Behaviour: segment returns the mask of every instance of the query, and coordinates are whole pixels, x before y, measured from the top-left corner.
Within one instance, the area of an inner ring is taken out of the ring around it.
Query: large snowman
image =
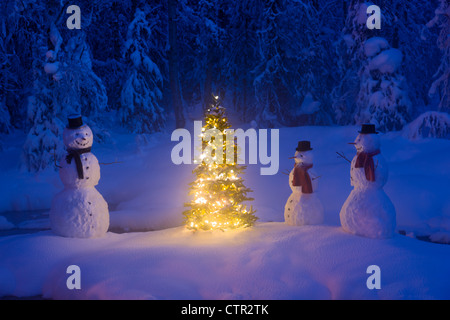
[[[391,201],[384,191],[383,187],[387,181],[388,175],[388,169],[386,161],[380,152],[380,139],[373,124],[363,124],[358,136],[353,144],[358,152],[351,162],[351,184],[354,188],[351,192],[340,211],[340,218],[341,224],[344,230],[349,233],[370,238],[388,238],[393,236],[396,225],[396,214],[395,209]]]
[[[294,157],[295,161],[294,169],[289,173],[289,186],[291,187],[292,193],[288,199],[285,208],[284,214],[285,222],[290,225],[296,226],[321,224],[324,219],[324,209],[316,193],[318,184],[317,179],[318,177],[312,168],[313,166],[313,156],[310,141],[299,141]]]
[[[90,128],[84,124],[80,115],[72,115],[68,117],[68,124],[63,133],[63,141],[68,153],[65,159],[61,161],[59,173],[61,179],[64,185],[64,189],[54,197],[50,212],[51,229],[57,234],[65,237],[88,238],[101,237],[106,233],[109,227],[109,215],[108,206],[101,194],[97,191],[95,187],[98,183],[100,178],[100,168],[97,158],[91,153],[91,149],[93,142],[93,134]]]

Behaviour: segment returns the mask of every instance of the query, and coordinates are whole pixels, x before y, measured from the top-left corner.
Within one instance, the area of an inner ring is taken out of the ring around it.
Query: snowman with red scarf
[[[95,238],[104,236],[109,228],[109,215],[108,206],[101,194],[97,191],[95,187],[98,183],[100,178],[100,167],[97,159],[91,151],[93,140],[93,134],[89,126],[83,123],[81,115],[76,114],[68,117],[68,126],[64,129],[63,136],[63,140],[68,153],[66,157],[61,161],[59,174],[65,188],[54,197],[49,215],[52,229],[56,234],[66,237],[81,238]]]
[[[370,238],[389,238],[393,236],[396,225],[396,214],[395,209],[391,201],[382,188],[388,180],[388,167],[386,162],[380,151],[380,139],[373,124],[363,124],[358,136],[353,144],[358,152],[351,162],[351,184],[354,188],[351,192],[341,209],[340,216],[341,225],[346,232],[353,234]]]
[[[324,209],[316,193],[318,184],[318,177],[313,168],[313,156],[310,141],[299,141],[294,157],[295,161],[294,167],[289,174],[289,183],[292,193],[286,202],[284,214],[285,222],[289,225],[297,226],[308,225],[314,225],[321,224],[324,219]]]

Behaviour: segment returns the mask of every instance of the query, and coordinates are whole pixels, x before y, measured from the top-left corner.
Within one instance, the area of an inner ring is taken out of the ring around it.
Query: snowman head
[[[313,164],[313,156],[312,151],[296,151],[294,157],[295,163],[297,164],[301,164],[308,165]]]
[[[361,130],[358,135],[353,144],[357,150],[357,152],[373,152],[380,149],[380,140],[378,134],[375,129],[375,125],[371,124],[363,124]]]
[[[82,122],[82,117],[79,115],[72,115],[68,117],[69,125],[64,129],[63,136],[63,142],[67,149],[77,150],[78,149],[83,149],[87,148],[92,147],[93,141],[93,134],[90,128]]]
[[[298,164],[312,164],[313,162],[313,158],[312,149],[310,145],[310,141],[299,141],[296,150],[294,157],[295,163]]]
[[[375,134],[362,134],[360,133],[355,140],[354,144],[356,149],[357,149],[357,152],[369,152],[367,153],[373,152],[380,149],[380,141],[379,137]]]

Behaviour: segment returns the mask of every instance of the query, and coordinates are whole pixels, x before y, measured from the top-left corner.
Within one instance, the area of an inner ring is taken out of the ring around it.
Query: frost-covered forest
[[[65,152],[60,138],[68,113],[81,112],[94,131],[98,140],[107,140],[110,133],[118,125],[135,134],[158,132],[166,127],[168,119],[175,119],[176,127],[183,127],[189,119],[188,110],[193,106],[210,104],[212,93],[220,95],[226,105],[245,122],[253,121],[261,128],[309,125],[344,125],[371,122],[381,131],[401,130],[412,121],[416,130],[410,135],[429,134],[446,138],[450,137],[448,114],[450,110],[450,6],[448,0],[380,0],[375,3],[381,8],[381,29],[368,29],[366,25],[368,1],[293,0],[223,0],[161,0],[141,1],[81,0],[74,2],[59,0],[3,0],[0,5],[0,141],[18,131],[27,134],[23,149],[22,166],[30,171],[40,171],[53,162],[55,156]],[[81,29],[70,29],[66,27],[67,7],[76,3],[81,9]]]

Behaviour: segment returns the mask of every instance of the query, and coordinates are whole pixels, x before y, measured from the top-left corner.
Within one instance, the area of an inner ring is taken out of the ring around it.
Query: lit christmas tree
[[[231,127],[225,114],[225,109],[219,104],[218,97],[215,97],[215,104],[205,113],[205,124],[202,128],[202,151],[198,162],[202,162],[192,171],[198,178],[190,184],[191,188],[190,193],[195,198],[189,203],[184,205],[191,208],[183,212],[187,228],[197,230],[207,230],[218,229],[225,230],[252,226],[257,219],[252,208],[248,209],[242,202],[253,200],[246,195],[253,190],[244,186],[243,179],[239,177],[247,166],[237,165],[238,150],[231,132],[226,130]]]

